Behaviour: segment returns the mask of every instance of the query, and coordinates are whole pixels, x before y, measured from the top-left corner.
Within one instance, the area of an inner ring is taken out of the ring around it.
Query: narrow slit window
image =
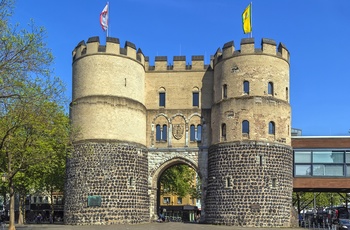
[[[269,82],[268,85],[268,94],[273,96],[274,94],[274,87],[273,82]]]
[[[249,86],[249,81],[244,81],[243,84],[243,90],[244,94],[249,94],[249,89],[250,91]]]
[[[227,86],[225,83],[223,86],[223,98],[227,98]]]
[[[225,141],[226,141],[226,124],[224,124],[226,123],[222,124],[221,131],[222,140]]]
[[[247,134],[249,134],[249,121],[245,120],[242,122],[242,133]]]
[[[270,185],[274,188],[276,188],[277,184],[277,179],[276,178],[272,178],[272,183],[271,181],[272,184]]]
[[[275,133],[275,123],[272,121],[270,121],[269,124],[269,134],[270,134],[274,135]]]
[[[160,92],[159,95],[159,106],[161,107],[165,107],[166,97],[166,96],[165,92]]]
[[[193,92],[192,95],[193,101],[193,105],[194,107],[198,107],[199,105],[199,92]]]

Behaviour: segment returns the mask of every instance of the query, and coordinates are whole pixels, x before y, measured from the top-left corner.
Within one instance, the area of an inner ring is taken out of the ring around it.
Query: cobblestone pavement
[[[51,225],[47,224],[37,225],[30,225],[16,226],[16,229],[21,230],[81,230],[162,230],[166,229],[167,230],[229,230],[227,229],[234,230],[256,230],[260,228],[247,228],[227,226],[217,225],[194,224],[192,223],[181,223],[169,222],[167,223],[154,223],[131,225],[96,225],[82,226],[60,225]],[[288,230],[302,230],[302,228],[282,228]],[[260,229],[267,230],[271,229],[275,230],[279,228],[262,228]]]

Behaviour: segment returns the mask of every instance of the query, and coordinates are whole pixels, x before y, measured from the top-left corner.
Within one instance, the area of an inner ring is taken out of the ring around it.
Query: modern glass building
[[[303,177],[308,176],[319,177],[317,176],[326,177],[350,177],[350,149],[294,149],[294,177],[302,176]]]
[[[323,191],[346,192],[350,192],[350,136],[293,136],[292,141],[294,166],[293,173],[294,178],[293,181],[293,191]]]

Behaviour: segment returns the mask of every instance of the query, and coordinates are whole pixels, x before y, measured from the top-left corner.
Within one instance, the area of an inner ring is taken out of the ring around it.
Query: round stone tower
[[[211,114],[212,144],[209,150],[208,161],[208,180],[205,215],[205,221],[214,224],[223,224],[250,227],[254,226],[263,227],[290,227],[291,202],[293,185],[292,166],[293,168],[290,127],[291,123],[291,110],[289,102],[289,52],[281,43],[277,48],[275,41],[268,39],[262,39],[261,49],[255,49],[254,38],[242,39],[240,50],[235,50],[234,41],[225,44],[222,50],[218,50],[213,59],[214,73],[214,92],[213,105]]]
[[[125,47],[121,49],[119,39],[113,38],[106,38],[106,45],[100,45],[99,37],[91,37],[86,44],[82,40],[73,51],[73,92],[70,115],[72,124],[74,128],[74,148],[67,162],[67,176],[65,194],[65,224],[90,224],[137,223],[149,222],[148,178],[148,166],[146,142],[146,109],[144,105],[145,95],[144,97],[145,72],[144,68],[145,58],[140,50],[136,51],[135,45],[127,41]]]

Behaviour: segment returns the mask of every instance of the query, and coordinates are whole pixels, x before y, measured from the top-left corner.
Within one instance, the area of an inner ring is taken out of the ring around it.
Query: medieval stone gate
[[[67,162],[67,175],[65,201],[65,224],[130,224],[150,222],[156,213],[157,181],[164,170],[173,165],[183,163],[192,167],[198,172],[202,182],[202,221],[211,224],[221,224],[248,227],[290,227],[293,161],[291,142],[291,112],[289,92],[289,52],[283,44],[270,39],[262,39],[260,48],[256,48],[254,38],[241,39],[239,50],[232,40],[215,52],[208,65],[204,64],[204,56],[192,56],[191,65],[186,60],[186,56],[174,56],[173,61],[169,63],[166,56],[156,56],[154,66],[132,42],[126,42],[122,48],[118,38],[107,37],[105,45],[101,45],[97,36],[79,43],[73,51],[73,91],[70,114],[73,127],[80,131],[74,140],[74,150]]]

